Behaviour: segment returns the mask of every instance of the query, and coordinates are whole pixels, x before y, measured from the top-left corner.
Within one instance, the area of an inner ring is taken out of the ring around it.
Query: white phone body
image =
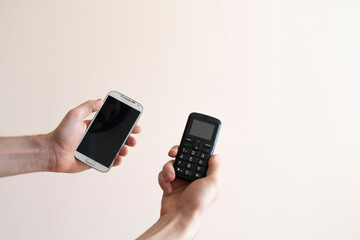
[[[91,167],[101,172],[105,172],[109,171],[113,164],[116,157],[128,138],[139,119],[143,111],[143,108],[141,104],[126,96],[120,93],[115,91],[110,91],[107,95],[104,100],[104,104],[102,106],[96,113],[85,133],[81,139],[79,145],[78,145],[74,154],[75,158],[86,164]],[[136,119],[133,123],[125,139],[120,139],[121,143],[121,145],[119,141],[119,146],[120,146],[117,152],[114,156],[110,165],[111,166],[106,166],[100,163],[95,159],[93,159],[90,157],[78,151],[78,149],[83,140],[87,134],[93,123],[96,119],[99,113],[103,107],[106,103],[106,99],[110,96],[114,98],[122,103],[127,105],[136,110],[140,112]]]

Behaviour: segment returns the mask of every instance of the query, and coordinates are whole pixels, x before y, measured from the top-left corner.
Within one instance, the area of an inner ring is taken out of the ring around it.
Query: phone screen
[[[213,133],[215,128],[216,127],[212,124],[194,119],[190,128],[189,134],[193,136],[202,138],[210,141],[212,138]]]
[[[101,164],[109,168],[115,156],[124,142],[140,113],[140,112],[126,104],[110,96],[108,96],[102,107],[81,142],[77,149],[77,151],[83,154]]]

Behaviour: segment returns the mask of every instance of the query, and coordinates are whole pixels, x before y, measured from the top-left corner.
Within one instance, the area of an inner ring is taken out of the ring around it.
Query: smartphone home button
[[[91,165],[95,165],[93,160],[87,158],[86,161],[87,163]]]

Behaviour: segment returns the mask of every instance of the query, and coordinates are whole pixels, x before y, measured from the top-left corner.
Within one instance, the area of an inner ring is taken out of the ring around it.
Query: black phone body
[[[73,155],[79,160],[93,168],[101,172],[107,172],[112,167],[113,163],[121,148],[124,145],[132,130],[135,126],[143,110],[141,104],[120,93],[112,90],[105,98],[102,107],[96,114],[85,133]]]
[[[200,178],[205,177],[208,166],[209,159],[213,153],[220,129],[221,125],[221,121],[216,118],[199,113],[191,113],[188,118],[188,119],[174,164],[175,173],[177,178],[189,181],[193,181]]]

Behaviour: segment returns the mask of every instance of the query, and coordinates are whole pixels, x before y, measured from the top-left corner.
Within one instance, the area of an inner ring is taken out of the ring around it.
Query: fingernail
[[[97,98],[97,101],[101,101],[102,99],[103,98],[99,98],[98,100]]]

